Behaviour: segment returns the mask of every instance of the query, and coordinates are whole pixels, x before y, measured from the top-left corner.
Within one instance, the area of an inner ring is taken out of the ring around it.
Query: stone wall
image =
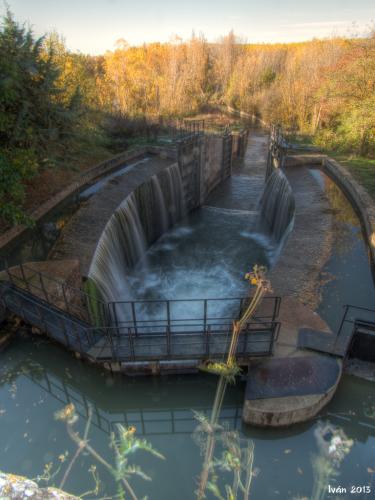
[[[329,175],[348,197],[359,216],[365,233],[371,256],[372,265],[375,266],[375,203],[367,192],[352,176],[349,171],[335,160],[325,155],[319,154],[293,154],[287,156],[287,166],[315,166],[322,169],[328,175]]]
[[[143,147],[135,150],[127,151],[113,157],[94,166],[81,174],[77,180],[63,189],[40,206],[29,215],[36,222],[40,220],[57,207],[69,197],[81,191],[86,186],[97,179],[112,172],[128,162],[141,157],[149,152],[159,154],[158,148],[151,148]],[[19,240],[29,229],[28,226],[18,225],[4,232],[0,237],[0,251],[6,251],[9,246]],[[166,149],[165,156],[172,155],[170,151]]]
[[[346,194],[354,205],[354,207],[359,215],[365,232],[371,255],[372,265],[375,266],[375,204],[373,200],[364,188],[356,182],[346,168],[333,159],[325,156],[322,163],[323,170],[332,178]]]
[[[180,142],[178,146],[178,163],[181,175],[184,192],[185,193],[186,207],[189,212],[200,205],[201,179],[201,170],[204,163],[204,153],[205,149],[204,138],[203,136],[193,136]]]
[[[230,133],[222,135],[208,135],[189,138],[180,142],[178,150],[178,163],[180,168],[186,200],[187,208],[189,210],[196,208],[204,203],[210,193],[218,184],[231,175],[233,162],[244,157],[247,145],[248,135],[248,131],[244,130],[239,132]]]

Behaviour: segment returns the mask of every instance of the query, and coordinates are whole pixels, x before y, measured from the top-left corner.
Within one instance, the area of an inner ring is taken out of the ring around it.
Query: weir
[[[106,226],[96,249],[93,262],[90,268],[89,277],[95,282],[106,301],[117,300],[118,296],[124,294],[124,278],[126,271],[136,263],[144,254],[146,247],[146,239],[139,215],[136,196],[133,192],[123,202],[112,216]]]
[[[103,299],[107,302],[111,302],[129,298],[126,284],[127,274],[138,262],[144,255],[146,249],[168,229],[184,216],[185,210],[184,192],[178,164],[171,166],[158,175],[154,175],[150,180],[139,187],[125,199],[110,218],[98,243],[90,268],[88,276],[96,285],[100,291]]]
[[[265,187],[260,204],[260,212],[262,221],[264,221],[273,239],[279,244],[292,229],[293,224],[295,208],[294,196],[290,185],[284,174],[279,168],[275,168],[268,178]]]

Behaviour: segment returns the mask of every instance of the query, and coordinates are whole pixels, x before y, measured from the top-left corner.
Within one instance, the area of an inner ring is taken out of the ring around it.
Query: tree
[[[47,164],[53,156],[56,146],[66,146],[72,130],[78,104],[78,93],[72,94],[69,99],[64,100],[62,88],[58,83],[60,72],[54,59],[53,46],[45,46],[45,37],[35,38],[31,30],[17,24],[9,10],[3,19],[0,29],[0,173],[2,181],[0,185],[0,216],[13,224],[27,221],[22,211],[21,206],[24,195],[24,181],[34,175],[40,167]]]

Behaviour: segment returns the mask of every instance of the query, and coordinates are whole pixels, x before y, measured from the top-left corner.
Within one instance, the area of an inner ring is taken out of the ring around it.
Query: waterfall
[[[127,294],[127,289],[125,277],[127,269],[134,266],[144,254],[146,249],[146,241],[142,225],[140,219],[135,194],[131,193],[120,205],[110,218],[102,234],[96,249],[89,271],[89,277],[94,280],[106,301],[112,301],[117,300]]]
[[[179,166],[176,164],[168,168],[166,172],[167,175],[168,195],[169,202],[168,207],[171,225],[175,224],[179,220],[184,216],[186,212],[185,199],[180,171]]]
[[[260,208],[261,218],[265,223],[269,232],[271,233],[272,237],[277,243],[281,243],[292,227],[295,209],[295,205],[293,193],[290,185],[283,172],[279,169],[274,169],[267,181],[260,203]]]
[[[152,190],[153,194],[153,203],[156,210],[156,216],[158,227],[159,236],[165,232],[166,232],[169,226],[169,220],[165,201],[164,197],[158,177],[155,174],[151,179]]]
[[[104,300],[108,302],[131,299],[132,294],[127,281],[127,273],[144,255],[147,247],[155,241],[185,214],[185,199],[179,167],[175,164],[154,176],[133,191],[121,204],[111,216],[100,238],[92,260],[88,276],[94,281],[101,293]]]

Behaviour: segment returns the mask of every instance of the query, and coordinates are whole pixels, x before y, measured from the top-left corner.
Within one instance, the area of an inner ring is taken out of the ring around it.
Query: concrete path
[[[314,310],[318,307],[321,298],[319,288],[321,277],[321,271],[330,255],[333,237],[331,207],[326,195],[308,168],[303,166],[285,168],[284,172],[292,188],[296,206],[294,227],[287,241],[275,266],[270,273],[270,277],[275,293],[294,297]]]

